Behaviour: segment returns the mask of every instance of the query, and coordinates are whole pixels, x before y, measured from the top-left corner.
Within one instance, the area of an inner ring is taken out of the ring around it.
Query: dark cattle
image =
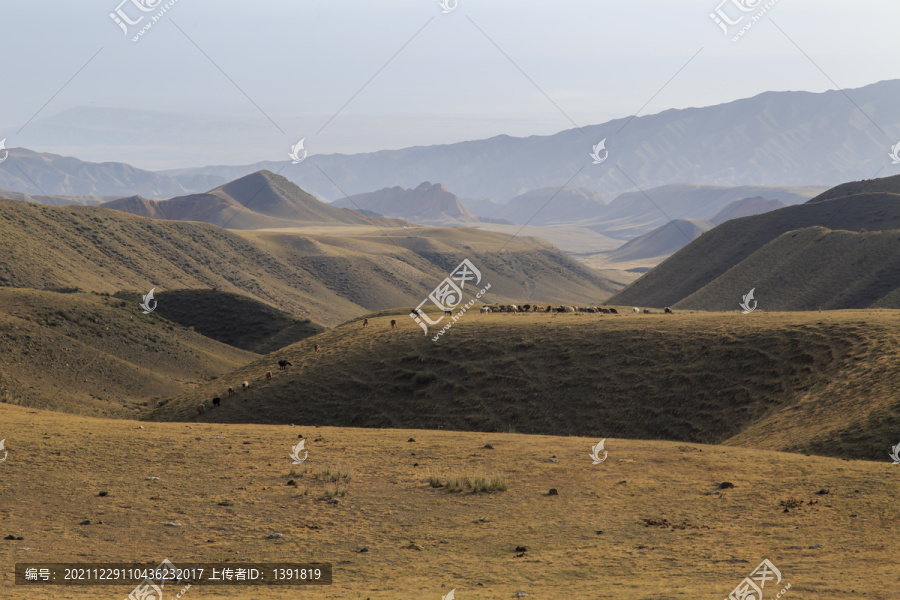
[[[392,319],[390,322],[391,329],[394,329],[396,325],[396,320]]]
[[[674,314],[672,310],[672,309],[668,308],[670,307],[665,307],[664,312],[667,314]]]
[[[232,387],[228,387],[227,389],[227,393],[230,395],[234,394],[234,388]]]
[[[214,399],[213,397],[212,403],[214,407],[220,405],[221,401],[219,397],[215,397]]]
[[[443,311],[445,315],[451,315],[452,317],[452,310],[446,309]]]
[[[651,311],[648,309],[644,309],[643,312],[645,314],[651,314]]]
[[[618,314],[617,310],[613,308],[610,308],[609,311],[612,314]]]
[[[530,311],[531,307],[531,305],[530,304],[526,304],[522,306],[523,310],[523,311],[527,312]]]
[[[292,363],[291,363],[286,360],[279,360],[278,363],[280,370],[285,370],[287,366],[292,366]]]
[[[601,313],[605,314],[609,314],[610,312],[610,310],[606,308],[600,308]]]
[[[318,344],[314,344],[314,352],[317,353],[319,352],[319,346]]]
[[[545,311],[546,312],[551,312],[553,307],[548,305]]]
[[[266,379],[269,380],[272,378],[272,373],[271,371],[267,371],[265,374]]]
[[[368,320],[366,317],[363,322],[363,328],[367,328],[368,324]]]

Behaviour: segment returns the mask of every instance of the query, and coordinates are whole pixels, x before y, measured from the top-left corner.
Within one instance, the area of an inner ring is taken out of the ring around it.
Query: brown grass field
[[[900,579],[896,564],[896,533],[900,518],[900,467],[890,464],[797,455],[742,448],[665,442],[607,439],[608,460],[594,467],[587,454],[595,439],[514,434],[251,425],[156,423],[98,419],[0,405],[0,421],[10,455],[0,468],[0,533],[22,536],[22,541],[0,541],[0,598],[125,598],[128,586],[20,588],[11,583],[14,562],[183,561],[314,561],[334,564],[334,583],[324,588],[192,587],[188,598],[440,598],[454,588],[459,600],[509,598],[524,590],[529,598],[643,600],[723,598],[766,557],[774,563],[792,586],[785,597],[798,599],[893,598]],[[427,484],[430,474],[462,475],[495,472],[509,484],[505,493],[451,493]],[[350,475],[337,504],[325,504],[324,493],[335,485],[315,477],[326,470]],[[309,460],[296,468],[287,456],[301,434],[308,438]],[[779,502],[795,498],[804,504],[785,513]],[[735,488],[718,491],[714,482],[731,481]],[[284,534],[283,539],[265,539],[273,531]],[[523,557],[516,556],[520,544],[528,549]]]

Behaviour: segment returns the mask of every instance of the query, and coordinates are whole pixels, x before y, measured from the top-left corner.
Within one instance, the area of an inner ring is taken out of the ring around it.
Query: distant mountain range
[[[360,194],[333,202],[332,206],[355,210],[363,214],[377,215],[400,218],[424,225],[455,225],[482,222],[505,222],[497,219],[482,219],[471,213],[460,201],[458,197],[439,184],[424,182],[414,189],[406,189],[399,187],[387,188],[370,193]]]
[[[317,196],[332,199],[395,186],[413,188],[423,181],[439,182],[462,197],[487,198],[502,202],[529,191],[566,184],[586,188],[610,198],[639,186],[644,189],[686,181],[715,186],[831,185],[898,171],[888,158],[891,145],[900,139],[900,80],[888,80],[856,89],[819,93],[797,92],[767,92],[754,97],[708,107],[672,110],[563,131],[554,135],[514,138],[503,135],[483,140],[350,155],[313,155],[295,166],[286,161],[270,161],[242,166],[214,166],[166,171],[173,176],[202,174],[233,179],[264,168],[281,174]],[[610,157],[601,164],[594,164],[589,155],[592,146],[605,138]],[[886,135],[873,126],[870,118]]]
[[[753,289],[761,310],[799,310],[869,308],[900,308],[900,200],[900,176],[841,184],[803,204],[790,206],[762,214],[730,220],[705,233],[611,299],[611,303],[707,310],[737,310],[744,295]]]

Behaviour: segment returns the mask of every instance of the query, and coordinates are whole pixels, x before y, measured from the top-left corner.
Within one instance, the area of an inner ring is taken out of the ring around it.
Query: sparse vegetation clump
[[[429,485],[434,488],[443,488],[452,493],[470,492],[474,494],[479,493],[487,493],[507,491],[508,483],[505,477],[498,473],[478,473],[474,474],[455,474],[444,477],[434,474],[429,474],[428,479]]]

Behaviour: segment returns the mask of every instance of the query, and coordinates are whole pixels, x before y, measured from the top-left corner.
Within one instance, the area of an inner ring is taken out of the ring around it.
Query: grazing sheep
[[[600,311],[605,314],[610,314],[610,310],[606,308],[600,308]]]
[[[219,397],[216,397],[212,399],[212,403],[214,407],[216,406],[220,406],[221,400]]]
[[[546,312],[552,312],[552,306],[548,305],[545,311]]]
[[[671,308],[667,307],[665,307],[664,310],[665,313],[668,314],[674,314]]]
[[[530,311],[531,307],[531,305],[530,304],[526,304],[522,307],[524,311],[525,312],[526,312]]]
[[[204,403],[202,403],[197,406],[198,415],[202,415],[205,411],[206,408]]]
[[[640,309],[636,307],[635,306],[632,310],[634,314],[640,314]]]
[[[269,380],[272,378],[272,373],[271,371],[267,371],[265,374],[266,379]]]
[[[490,307],[488,306],[483,306],[482,308],[481,306],[480,312],[483,314],[488,314],[492,312]]]
[[[243,381],[241,385],[242,385],[242,389],[246,390],[247,389],[251,386],[250,385],[247,381]]]
[[[576,312],[575,307],[571,306],[566,306],[565,308],[565,312],[570,313],[574,313]]]
[[[368,326],[368,320],[366,317],[363,322],[363,328],[367,328]]]
[[[292,366],[292,363],[291,363],[286,360],[280,360],[278,361],[279,369],[281,370],[285,370],[287,366]]]
[[[234,393],[234,388],[232,387],[228,387],[227,390],[228,395],[233,395]]]
[[[396,320],[392,319],[390,322],[391,327],[392,331],[395,327],[396,325]]]

